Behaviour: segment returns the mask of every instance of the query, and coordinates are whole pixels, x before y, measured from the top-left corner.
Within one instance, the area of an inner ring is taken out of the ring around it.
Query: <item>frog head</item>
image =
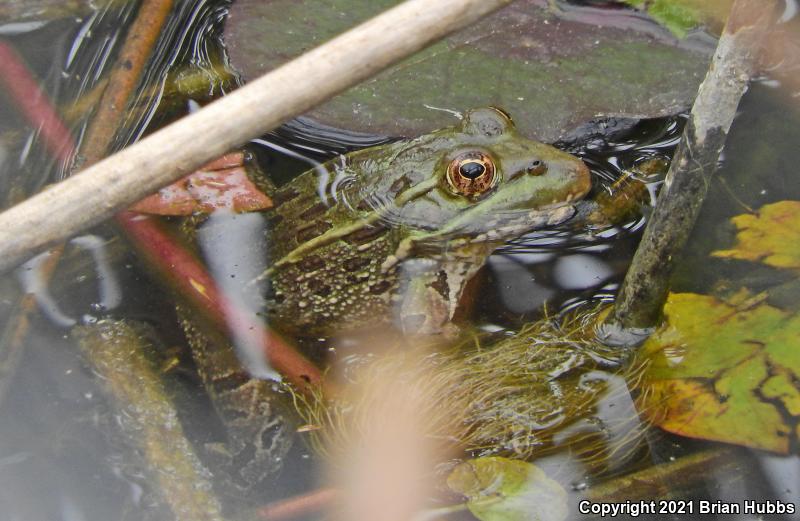
[[[573,204],[585,196],[591,188],[589,169],[580,159],[546,144],[526,138],[518,132],[511,118],[500,109],[490,107],[469,111],[459,126],[437,131],[416,141],[395,157],[395,164],[403,167],[408,177],[416,177],[415,183],[397,198],[398,220],[410,228],[415,241],[424,243],[448,241],[500,243],[536,228],[557,224],[571,217],[574,212]]]

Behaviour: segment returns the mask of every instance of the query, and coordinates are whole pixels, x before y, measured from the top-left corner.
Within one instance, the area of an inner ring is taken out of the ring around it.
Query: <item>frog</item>
[[[256,294],[253,302],[274,329],[299,337],[330,337],[376,327],[390,327],[406,334],[445,338],[460,332],[452,322],[466,286],[496,248],[530,231],[581,220],[589,223],[606,218],[585,198],[592,188],[590,171],[581,159],[550,145],[527,138],[518,131],[511,117],[500,108],[488,107],[468,111],[459,124],[410,139],[403,139],[339,156],[279,186],[251,171],[247,174],[272,199],[273,207],[260,212],[266,222],[267,269],[245,286]],[[236,357],[236,351],[223,336],[196,320],[193,313],[179,306],[179,315],[198,370],[225,429],[226,441],[207,447],[226,489],[248,497],[277,475],[292,444],[293,418],[283,407],[272,382],[253,377]],[[191,218],[183,229],[196,240],[199,227],[216,226],[211,219]]]
[[[459,124],[410,139],[404,139],[340,156],[302,174],[270,193],[275,207],[267,211],[270,252],[269,266],[252,284],[264,284],[261,312],[271,326],[287,334],[323,337],[386,326],[408,335],[454,334],[453,319],[466,286],[496,248],[532,230],[560,225],[576,215],[576,204],[589,193],[592,185],[589,169],[582,160],[553,146],[522,136],[509,114],[495,106],[468,110]]]

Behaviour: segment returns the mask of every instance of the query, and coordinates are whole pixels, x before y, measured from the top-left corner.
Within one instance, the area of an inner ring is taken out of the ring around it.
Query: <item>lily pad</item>
[[[768,305],[759,297],[752,298],[743,291],[734,302],[723,302],[711,296],[683,293],[671,294],[665,307],[666,323],[643,346],[643,354],[652,360],[644,379],[641,409],[650,420],[668,431],[690,437],[727,442],[784,453],[797,444],[800,427],[800,352],[797,348],[797,340],[800,336],[800,316]]]
[[[714,46],[706,40],[678,41],[669,31],[629,9],[572,8],[560,16],[545,7],[545,0],[519,0],[476,24],[457,33],[338,96],[307,114],[317,122],[337,128],[386,136],[417,135],[454,123],[454,115],[470,108],[489,105],[500,106],[513,115],[522,133],[546,141],[554,141],[578,124],[600,115],[636,118],[667,116],[686,110],[690,106],[707,69]],[[247,78],[253,78],[276,67],[397,3],[393,0],[238,0],[232,7],[224,36],[234,65]]]
[[[480,521],[561,521],[566,519],[568,513],[566,492],[561,485],[546,476],[543,471],[531,463],[499,457],[485,457],[467,461],[457,466],[448,477],[447,482],[450,489],[467,497],[467,507]]]
[[[731,249],[712,252],[713,256],[760,262],[774,267],[783,268],[800,269],[800,201],[781,201],[776,203],[763,206],[756,215],[745,214],[734,217],[732,221],[737,229],[737,244]]]

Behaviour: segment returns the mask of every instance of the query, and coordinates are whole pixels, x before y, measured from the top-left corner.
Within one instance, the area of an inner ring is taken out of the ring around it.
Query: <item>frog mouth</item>
[[[572,204],[563,203],[533,210],[521,211],[511,211],[493,215],[489,220],[481,223],[481,232],[466,229],[442,231],[438,233],[431,233],[414,241],[417,248],[434,247],[441,248],[444,243],[450,248],[456,248],[470,244],[484,244],[501,243],[520,236],[531,231],[556,226],[570,220],[576,213],[576,207]]]
[[[473,243],[505,241],[533,230],[556,226],[565,222],[572,218],[576,212],[576,206],[569,204],[563,204],[547,208],[532,210],[525,212],[514,212],[514,216],[506,215],[495,216],[490,222],[486,223],[486,231],[476,235],[469,241]]]

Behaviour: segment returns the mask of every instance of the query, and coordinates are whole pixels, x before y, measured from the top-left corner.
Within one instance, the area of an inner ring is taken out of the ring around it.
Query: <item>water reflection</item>
[[[62,327],[69,327],[75,325],[79,321],[63,311],[50,291],[51,273],[48,267],[48,260],[54,254],[50,250],[34,257],[22,265],[16,272],[24,293],[33,295],[42,312],[53,322]],[[114,310],[122,302],[122,290],[106,249],[107,241],[97,235],[84,235],[73,239],[68,242],[90,253],[93,260],[93,268],[96,272],[96,277],[99,285],[97,297],[91,305],[94,312],[105,312]],[[81,317],[82,321],[93,320],[92,315],[85,314]],[[74,308],[76,302],[70,302],[69,307]]]
[[[259,213],[236,214],[231,212],[219,210],[211,213],[206,221],[197,229],[197,241],[204,255],[209,271],[221,292],[236,309],[254,316],[261,308],[261,302],[253,301],[251,289],[262,295],[264,283],[256,279],[266,270],[267,245],[264,239],[265,218]],[[241,321],[228,320],[228,327],[232,333],[234,345],[240,360],[248,372],[255,378],[281,380],[280,375],[268,365],[264,356],[261,338],[252,328],[244,327]]]

